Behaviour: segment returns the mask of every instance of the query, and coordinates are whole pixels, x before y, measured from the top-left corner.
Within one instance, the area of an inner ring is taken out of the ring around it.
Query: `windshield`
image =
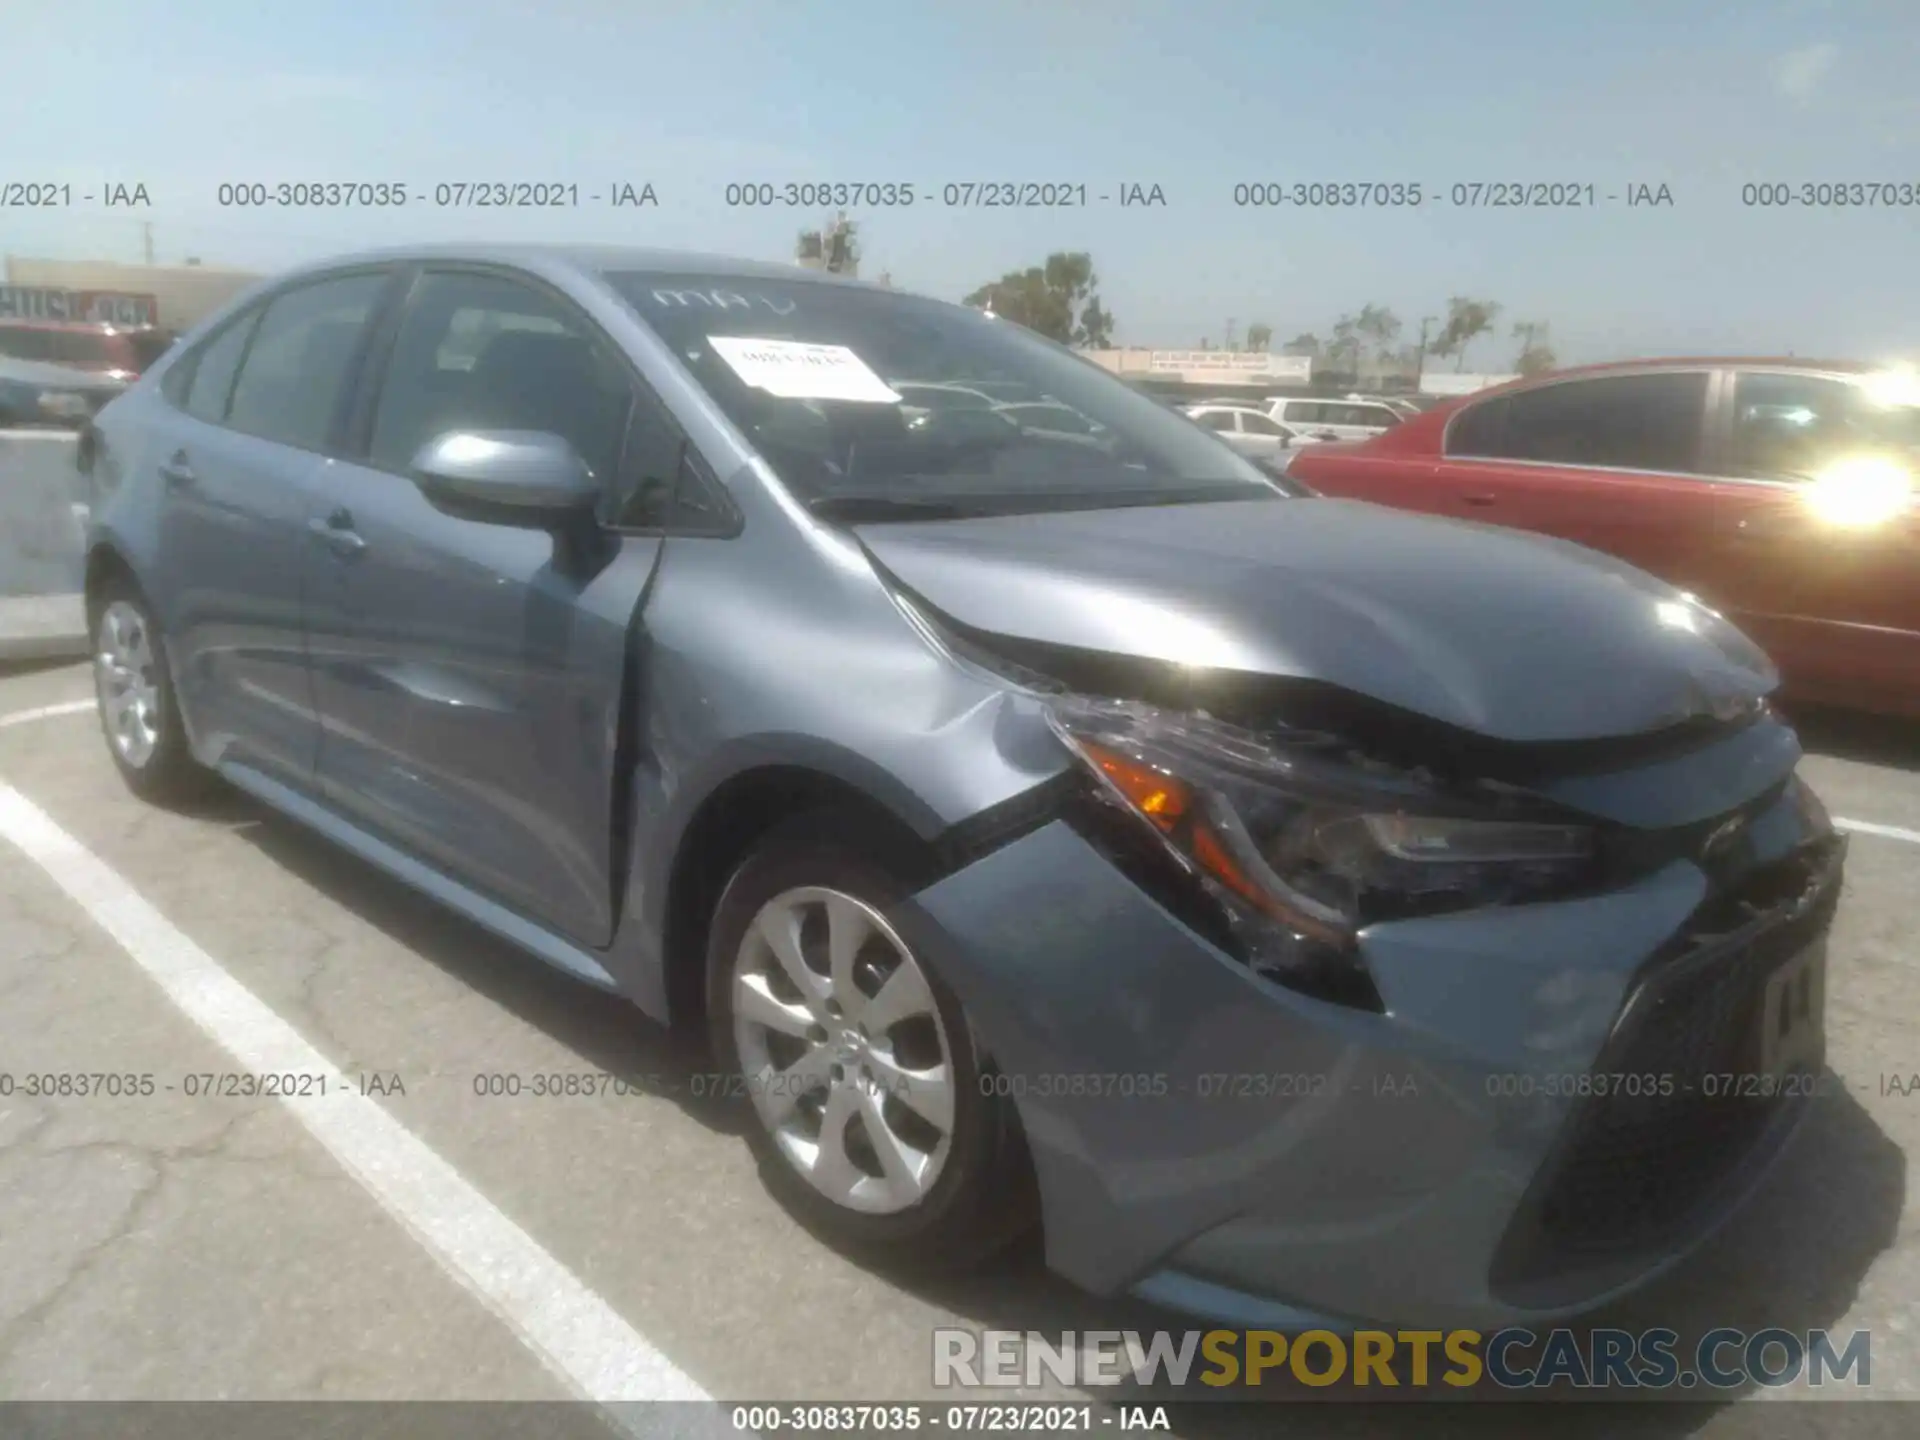
[[[857,499],[859,513],[984,514],[1145,504],[1271,498],[1300,492],[1243,459],[1219,440],[1092,364],[1013,323],[922,297],[812,281],[632,272],[607,277],[802,500],[834,508]]]

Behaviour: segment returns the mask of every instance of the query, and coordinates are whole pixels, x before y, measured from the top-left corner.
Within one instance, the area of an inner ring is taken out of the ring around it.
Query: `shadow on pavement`
[[[1855,762],[1920,772],[1920,720],[1804,706],[1783,707],[1799,733],[1806,752]]]

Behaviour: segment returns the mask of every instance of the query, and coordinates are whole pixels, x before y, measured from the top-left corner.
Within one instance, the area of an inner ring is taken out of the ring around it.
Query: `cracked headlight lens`
[[[1106,797],[1147,824],[1173,859],[1203,883],[1273,964],[1351,948],[1359,930],[1372,921],[1543,898],[1586,877],[1596,861],[1594,831],[1516,795],[1450,793],[1423,775],[1369,762],[1326,736],[1274,741],[1202,716],[1168,712],[1140,704],[1070,696],[1049,701],[1053,729],[1098,779]]]

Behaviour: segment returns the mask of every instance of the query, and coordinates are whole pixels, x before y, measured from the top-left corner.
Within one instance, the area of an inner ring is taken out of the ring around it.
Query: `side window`
[[[319,450],[325,443],[359,348],[361,337],[389,276],[370,272],[317,281],[280,294],[268,304],[233,390],[227,421],[233,427],[283,444]]]
[[[1508,400],[1503,396],[1478,403],[1464,409],[1450,421],[1446,432],[1445,451],[1448,456],[1482,457],[1497,457],[1503,454],[1503,449]]]
[[[1605,377],[1553,384],[1507,397],[1504,429],[1497,456],[1547,463],[1676,472],[1698,471],[1708,376],[1704,373],[1673,372]]]
[[[1239,416],[1242,430],[1251,433],[1270,436],[1280,436],[1286,433],[1280,426],[1266,416],[1250,412],[1242,412]]]
[[[1814,375],[1755,372],[1736,375],[1728,472],[1738,477],[1789,480],[1809,479],[1837,460],[1854,453],[1920,448],[1920,421],[1914,412],[1878,408],[1859,387],[1846,381]]]
[[[1230,432],[1235,429],[1233,415],[1229,412],[1216,410],[1201,412],[1196,418],[1204,427],[1217,432]]]
[[[568,306],[531,284],[493,274],[441,270],[424,275],[414,290],[384,377],[369,444],[369,460],[377,465],[403,471],[426,442],[452,430],[536,430],[567,438],[596,476],[609,481],[616,473],[627,432],[632,385],[615,355]]]
[[[1321,422],[1325,407],[1317,402],[1296,401],[1288,403],[1281,418],[1290,424],[1309,425]]]
[[[227,326],[192,359],[188,384],[181,402],[187,413],[199,419],[217,424],[225,423],[228,403],[240,361],[261,312],[256,309]]]

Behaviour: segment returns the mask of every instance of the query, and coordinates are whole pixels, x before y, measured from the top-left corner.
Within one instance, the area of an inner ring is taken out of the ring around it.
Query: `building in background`
[[[126,264],[121,262],[35,259],[10,256],[5,258],[5,283],[12,288],[45,292],[63,292],[76,297],[144,297],[151,300],[149,323],[174,331],[184,330],[264,277],[254,272],[191,264],[176,266]],[[86,313],[70,316],[47,316],[38,318],[90,318]]]
[[[1175,398],[1200,398],[1243,393],[1251,404],[1271,395],[1305,393],[1313,383],[1311,358],[1270,352],[1217,349],[1185,350],[1157,350],[1133,347],[1116,349],[1082,350],[1084,357],[1135,385]]]
[[[1463,395],[1521,378],[1517,373],[1465,373],[1428,371],[1419,376],[1419,390],[1422,395],[1445,397]]]

